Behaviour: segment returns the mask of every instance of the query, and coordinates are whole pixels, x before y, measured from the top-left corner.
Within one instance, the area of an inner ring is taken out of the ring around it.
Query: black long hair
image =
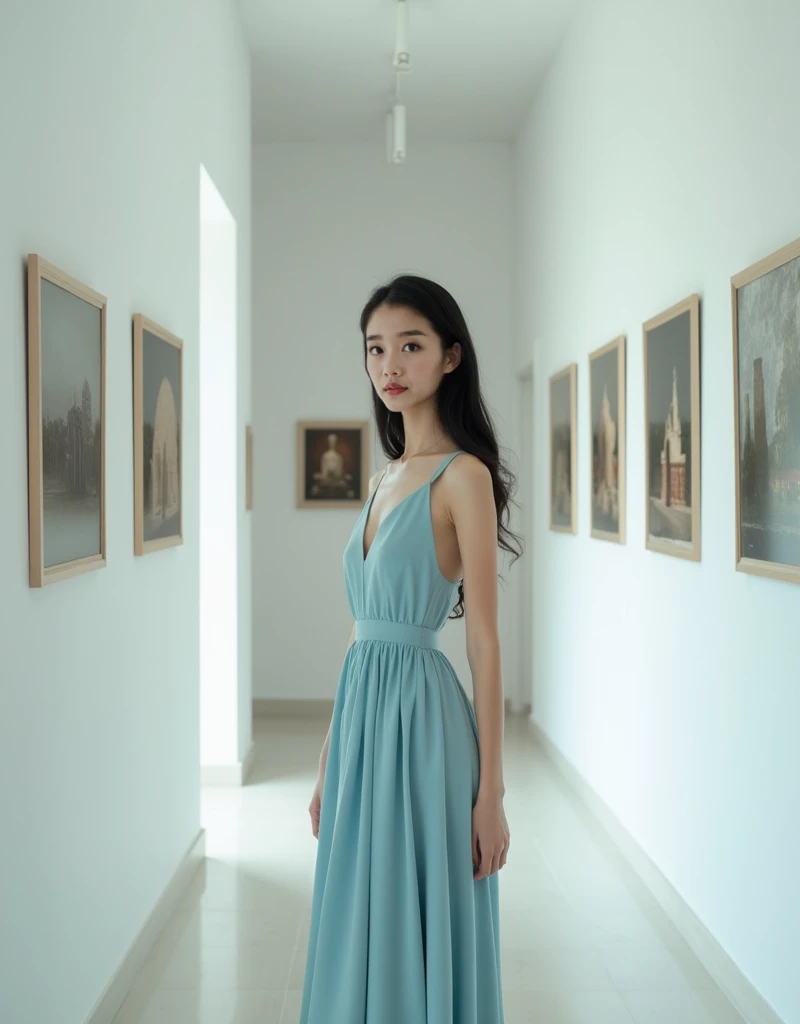
[[[513,555],[512,563],[523,553],[522,540],[506,526],[516,478],[500,456],[495,430],[481,393],[477,356],[463,313],[450,293],[433,281],[415,275],[400,275],[375,290],[362,311],[360,325],[364,346],[365,370],[367,361],[366,331],[373,312],[380,306],[408,307],[425,318],[440,337],[443,350],[450,349],[457,341],[461,348],[461,360],[455,369],[443,376],[436,394],[437,413],[445,432],[461,449],[474,455],[486,465],[491,473],[498,526],[498,546]],[[373,410],[382,448],[388,460],[398,459],[406,447],[402,414],[388,409],[372,388]],[[463,582],[459,582],[458,600],[450,619],[464,616],[464,597]]]

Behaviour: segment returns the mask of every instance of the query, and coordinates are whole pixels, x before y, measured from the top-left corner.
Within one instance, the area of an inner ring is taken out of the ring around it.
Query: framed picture
[[[739,571],[800,583],[800,239],[732,278],[736,467],[736,567]]]
[[[626,384],[625,337],[621,335],[589,356],[591,419],[591,533],[592,537],[625,543],[625,388]]]
[[[247,424],[246,432],[246,510],[250,512],[253,508],[253,431],[251,426]]]
[[[550,378],[550,529],[561,532],[577,534],[577,490],[576,486],[577,440],[576,420],[577,416],[576,394],[577,376],[577,364],[573,363]]]
[[[645,390],[646,472],[646,545],[648,549],[699,562],[701,555],[700,524],[700,380],[699,357],[700,331],[699,321],[700,299],[695,294],[644,324],[643,333]]]
[[[310,421],[298,421],[296,431],[297,454],[296,479],[296,507],[345,508],[361,508],[367,496],[369,477],[369,421],[314,420]]]
[[[134,499],[134,552],[138,556],[182,544],[182,341],[140,313],[133,317]]]
[[[106,566],[105,493],[105,458],[106,298],[53,266],[34,253],[29,255],[27,264],[28,338],[29,573],[30,586],[38,587]]]

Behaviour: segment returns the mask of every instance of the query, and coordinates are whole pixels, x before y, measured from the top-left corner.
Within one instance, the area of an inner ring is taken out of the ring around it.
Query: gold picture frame
[[[573,534],[577,534],[577,363],[573,362],[561,371],[551,376],[549,382],[550,502],[550,530]]]
[[[591,458],[590,469],[590,532],[592,537],[625,544],[626,534],[626,337],[622,335],[589,354],[590,424]]]
[[[183,492],[182,481],[183,445],[183,340],[140,313],[133,316],[134,538],[134,554],[139,556],[183,545]]]
[[[700,296],[695,293],[643,324],[645,446],[646,547],[650,550],[693,561],[700,561],[701,556],[700,343]],[[685,431],[687,410],[689,422]]]
[[[301,508],[361,508],[366,500],[370,473],[370,420],[301,420],[296,423],[296,507]]]
[[[30,587],[37,588],[106,566],[105,436],[106,412],[106,298],[35,254],[29,254],[27,264],[29,575]]]
[[[731,278],[734,374],[735,466],[736,495],[736,571],[796,583],[800,582],[800,361],[800,238]],[[752,384],[752,425],[750,393],[746,385]]]

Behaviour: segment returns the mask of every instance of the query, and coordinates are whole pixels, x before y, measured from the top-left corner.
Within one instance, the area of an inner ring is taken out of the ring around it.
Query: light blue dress
[[[479,785],[478,729],[474,711],[450,661],[438,647],[438,636],[456,602],[458,585],[442,576],[436,560],[430,505],[430,486],[460,451],[447,454],[427,483],[403,499],[383,520],[364,560],[364,531],[376,489],[365,504],[342,556],[347,597],[356,625],[355,640],[345,654],[335,698],[323,791],[300,1024],[503,1024],[499,937],[498,873],[473,881],[472,812]]]

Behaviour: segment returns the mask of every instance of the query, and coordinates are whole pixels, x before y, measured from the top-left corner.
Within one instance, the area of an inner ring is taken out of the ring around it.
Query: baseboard
[[[254,698],[252,704],[254,718],[270,717],[306,717],[310,718],[331,717],[333,710],[334,703],[333,699],[288,699]]]
[[[177,868],[137,936],[134,940],[109,983],[86,1020],[86,1024],[110,1024],[117,1014],[137,975],[172,914],[179,906],[185,891],[205,858],[205,831],[201,829]]]
[[[252,740],[247,754],[243,762],[235,762],[230,764],[206,765],[201,765],[201,784],[205,786],[241,786],[245,784],[255,755],[255,744]]]
[[[517,704],[517,700],[507,697],[504,699],[504,710],[507,715],[523,715],[527,719],[531,711],[531,706],[530,702],[524,702]]]
[[[561,775],[599,824],[613,846],[627,861],[653,896],[719,987],[748,1024],[785,1024],[776,1012],[752,984],[653,861],[572,763],[556,746],[530,713],[528,723],[533,738],[542,746]]]

